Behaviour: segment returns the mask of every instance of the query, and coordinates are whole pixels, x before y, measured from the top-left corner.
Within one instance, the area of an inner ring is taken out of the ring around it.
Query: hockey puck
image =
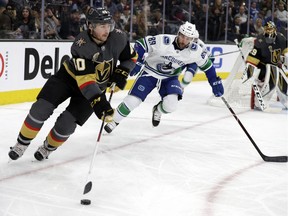
[[[82,205],[90,205],[91,204],[91,200],[89,199],[82,199],[81,202]]]

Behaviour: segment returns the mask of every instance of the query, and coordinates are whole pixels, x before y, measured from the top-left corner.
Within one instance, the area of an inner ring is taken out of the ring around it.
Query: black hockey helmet
[[[90,7],[86,14],[86,23],[88,28],[89,24],[91,24],[94,29],[96,26],[96,24],[110,24],[110,32],[114,31],[115,23],[109,11],[104,8],[96,8]]]
[[[275,23],[271,21],[268,21],[264,26],[264,34],[266,43],[270,44],[275,42],[276,37],[277,33],[277,29]]]
[[[92,7],[87,11],[86,18],[89,24],[90,23],[94,24],[101,23],[107,23],[111,24],[113,19],[109,11],[104,8],[94,8]]]

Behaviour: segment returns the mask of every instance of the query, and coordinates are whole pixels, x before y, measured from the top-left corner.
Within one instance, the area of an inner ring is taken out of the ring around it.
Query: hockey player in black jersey
[[[69,98],[70,102],[64,111],[58,117],[53,127],[48,134],[44,142],[35,153],[34,157],[40,161],[48,157],[49,154],[63,144],[75,130],[77,125],[82,126],[91,115],[94,112],[99,119],[103,119],[107,122],[111,121],[114,112],[105,95],[106,89],[114,82],[119,89],[124,89],[129,72],[134,68],[135,64],[133,60],[135,53],[128,40],[126,34],[119,30],[114,28],[114,22],[109,12],[103,8],[90,8],[87,14],[87,23],[88,29],[80,33],[75,39],[71,47],[72,58],[64,62],[57,73],[49,78],[37,97],[37,101],[32,106],[24,122],[17,138],[17,143],[9,150],[9,156],[12,160],[16,160],[21,157],[31,142],[36,136],[45,122],[52,114],[55,108]]]
[[[272,98],[273,93],[276,89],[276,84],[280,85],[277,80],[278,80],[279,72],[276,71],[281,69],[282,64],[287,64],[288,59],[288,55],[287,40],[283,34],[277,31],[275,24],[271,20],[264,25],[264,34],[260,35],[255,39],[253,48],[248,55],[246,60],[248,68],[250,67],[250,70],[254,70],[254,68],[260,69],[259,76],[256,75],[256,81],[263,98],[268,102]],[[281,85],[285,85],[287,89],[287,83],[285,83],[283,77],[282,78]],[[284,98],[280,96],[287,104],[287,94]],[[251,104],[251,108],[255,108],[254,107],[254,103]],[[257,103],[255,102],[256,107],[258,107]],[[284,86],[280,86],[281,90]],[[250,74],[254,74],[251,71]]]
[[[270,21],[265,24],[264,29],[264,34],[258,36],[255,41],[254,46],[252,50],[249,54],[246,61],[259,68],[261,71],[259,75],[259,79],[260,81],[264,79],[265,78],[266,64],[271,64],[277,66],[280,62],[280,58],[281,54],[283,56],[287,55],[288,51],[287,44],[287,40],[283,34],[279,32],[276,32],[276,28],[275,24],[271,21]]]

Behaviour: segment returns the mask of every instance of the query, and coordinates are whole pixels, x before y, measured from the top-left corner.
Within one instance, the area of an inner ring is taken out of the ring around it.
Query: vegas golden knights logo
[[[274,50],[270,49],[271,55],[271,63],[276,64],[279,62],[281,53],[281,49],[276,49]]]
[[[96,79],[97,83],[101,84],[109,80],[110,74],[113,70],[113,59],[112,59],[108,61],[98,62],[98,63],[95,68]]]

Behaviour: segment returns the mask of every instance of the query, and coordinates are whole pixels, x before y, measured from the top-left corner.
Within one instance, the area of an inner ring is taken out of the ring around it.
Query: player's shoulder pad
[[[157,43],[160,44],[164,45],[168,45],[172,44],[175,38],[175,35],[167,34],[161,34],[153,36],[148,36],[146,37],[146,41],[148,40],[149,42],[149,38],[151,38],[155,37]]]
[[[199,44],[197,42],[194,42],[190,43],[190,44],[188,48],[189,49],[193,51],[197,51],[198,50],[202,51],[203,49],[203,47]]]
[[[111,33],[110,31],[110,35],[108,39],[111,38],[113,40],[117,41],[118,43],[121,42],[126,42],[128,40],[127,35],[125,32],[119,29],[114,29]]]
[[[73,44],[73,46],[79,47],[79,48],[84,46],[84,45],[88,44],[91,39],[90,38],[88,34],[88,31],[83,31],[79,33],[75,38]]]
[[[198,44],[202,47],[206,46],[205,45],[205,43],[200,39],[197,40],[197,44]]]
[[[277,38],[281,41],[285,41],[283,42],[287,41],[287,39],[281,32],[277,32],[276,38]]]
[[[262,46],[266,46],[265,38],[264,35],[259,35],[254,42],[254,47],[257,47],[258,48]]]

